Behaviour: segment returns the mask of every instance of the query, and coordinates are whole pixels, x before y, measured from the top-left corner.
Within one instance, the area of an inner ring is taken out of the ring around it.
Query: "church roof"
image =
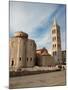
[[[20,31],[19,32],[15,32],[14,36],[17,37],[23,37],[28,38],[28,34],[24,32]]]
[[[44,48],[36,50],[36,54],[39,55],[40,55],[44,56],[49,55],[49,54],[46,48]]]

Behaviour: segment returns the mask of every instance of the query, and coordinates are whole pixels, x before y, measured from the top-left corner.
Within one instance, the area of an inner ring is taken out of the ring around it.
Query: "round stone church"
[[[24,67],[24,68],[27,67],[31,67],[35,66],[36,51],[36,44],[34,40],[28,39],[28,34],[27,34],[23,32],[16,32],[14,36],[11,38],[9,42],[10,44],[9,43],[10,48],[9,53],[10,51],[10,59],[9,64],[10,62],[10,71],[14,71]]]

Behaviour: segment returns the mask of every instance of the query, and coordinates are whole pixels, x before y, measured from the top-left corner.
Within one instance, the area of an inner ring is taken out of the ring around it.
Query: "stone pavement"
[[[9,85],[10,83],[10,88],[24,88],[27,87],[25,88],[31,87],[33,87],[44,86],[42,87],[47,86],[58,86],[56,85],[60,86],[58,85],[62,86],[60,85],[66,85],[66,72],[64,69],[63,71],[53,72],[49,73],[45,73],[33,75],[26,76],[16,77],[10,78]]]

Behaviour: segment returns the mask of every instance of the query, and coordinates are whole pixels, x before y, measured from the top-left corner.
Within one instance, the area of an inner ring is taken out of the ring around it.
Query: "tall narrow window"
[[[14,62],[13,59],[11,64],[13,67],[14,63]]]
[[[56,48],[56,43],[55,46]]]
[[[19,59],[21,62],[21,57]]]
[[[55,41],[56,41],[56,37],[53,37],[52,40]]]
[[[56,40],[56,37],[54,37],[54,40]]]
[[[55,54],[56,56],[56,52],[55,50]]]
[[[31,56],[30,61],[32,61],[32,57]]]
[[[54,57],[54,53],[53,51],[53,55]]]
[[[53,34],[56,32],[55,29],[52,31],[52,35]]]
[[[53,54],[54,57],[56,55],[56,51],[54,51]]]
[[[27,60],[28,62],[28,57]]]

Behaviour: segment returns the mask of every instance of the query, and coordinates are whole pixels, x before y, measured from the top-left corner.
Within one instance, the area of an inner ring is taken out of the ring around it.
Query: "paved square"
[[[45,73],[33,75],[25,76],[18,77],[10,78],[9,84],[11,85],[9,85],[10,87],[11,88],[26,88],[24,87],[28,88],[26,87],[32,87],[45,86],[57,86],[58,85],[59,86],[66,85],[66,71],[59,71],[57,72]]]

